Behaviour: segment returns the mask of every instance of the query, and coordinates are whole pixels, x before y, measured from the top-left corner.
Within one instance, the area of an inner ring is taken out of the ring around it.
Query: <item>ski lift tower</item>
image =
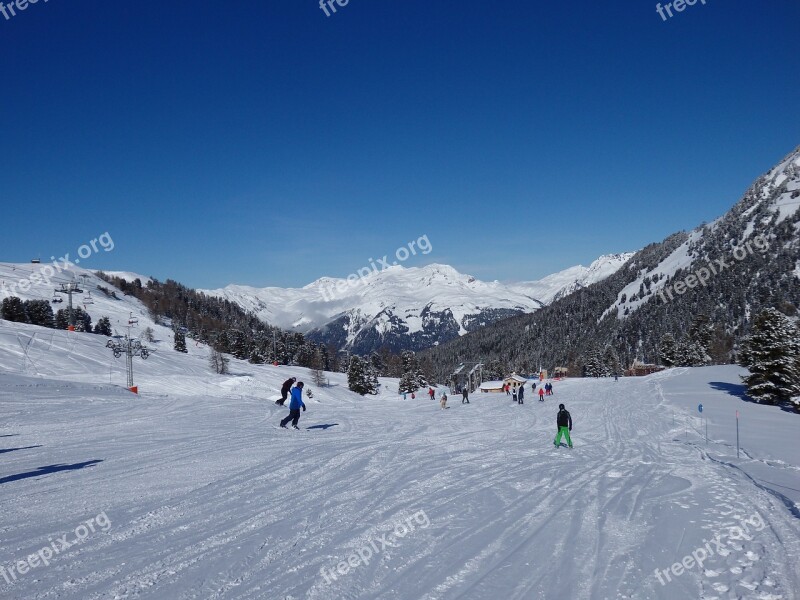
[[[133,374],[133,359],[136,355],[146,361],[152,350],[142,345],[139,340],[133,340],[130,335],[130,327],[129,332],[125,337],[123,341],[115,341],[112,339],[108,341],[107,347],[111,349],[115,358],[119,358],[124,353],[126,357],[127,389],[138,395],[138,387],[134,385]]]
[[[68,331],[75,331],[75,314],[73,308],[73,294],[80,294],[84,292],[75,282],[67,284],[62,284],[62,288],[54,290],[56,294],[67,294],[68,298]]]

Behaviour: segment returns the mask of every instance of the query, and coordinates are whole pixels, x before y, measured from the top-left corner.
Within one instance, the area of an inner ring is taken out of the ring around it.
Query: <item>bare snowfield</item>
[[[232,360],[232,376],[211,375],[202,345],[182,356],[166,340],[146,362],[136,358],[136,382],[144,393],[137,397],[124,390],[124,359],[113,360],[101,336],[48,330],[0,321],[0,568],[0,597],[8,599],[382,599],[423,600],[756,598],[764,600],[800,598],[800,416],[738,398],[738,367],[676,369],[649,377],[614,380],[571,380],[555,384],[555,396],[541,403],[531,397],[520,407],[504,395],[474,394],[468,406],[455,397],[446,411],[420,393],[415,400],[399,398],[396,380],[384,380],[382,396],[361,398],[348,391],[344,374],[329,374],[331,386],[317,390],[305,369],[252,365]],[[275,427],[288,410],[272,404],[282,381],[292,374],[306,380],[314,394],[296,432]],[[574,419],[574,450],[553,448],[557,402],[565,402]],[[706,446],[696,404],[705,405],[711,440]],[[741,458],[736,458],[734,411],[741,411]]]

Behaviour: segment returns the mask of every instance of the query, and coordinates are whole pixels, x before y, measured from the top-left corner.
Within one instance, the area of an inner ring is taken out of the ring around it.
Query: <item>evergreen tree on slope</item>
[[[785,316],[775,309],[769,308],[757,316],[753,324],[751,335],[744,340],[740,357],[741,364],[749,369],[750,374],[742,378],[748,390],[748,394],[759,403],[772,404],[790,400],[800,394],[800,334],[797,327]]]
[[[674,338],[671,334],[667,333],[662,336],[659,347],[659,355],[661,362],[664,366],[671,367],[675,366],[677,363],[677,344]]]
[[[348,386],[350,390],[362,395],[377,393],[377,378],[369,361],[356,355],[351,356],[348,371]]]
[[[179,352],[186,353],[188,352],[186,344],[185,334],[181,331],[176,329],[174,333],[174,350]]]

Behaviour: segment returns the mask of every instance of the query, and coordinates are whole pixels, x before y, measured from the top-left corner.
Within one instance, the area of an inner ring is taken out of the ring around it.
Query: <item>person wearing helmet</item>
[[[290,390],[296,381],[296,378],[292,377],[284,382],[281,391],[281,398],[275,401],[276,405],[283,406],[286,400]]]
[[[565,404],[559,404],[559,411],[557,415],[557,423],[558,431],[554,443],[555,447],[560,447],[561,440],[562,436],[566,438],[569,448],[574,447],[571,441],[570,432],[572,428],[572,421],[570,413],[565,408]]]

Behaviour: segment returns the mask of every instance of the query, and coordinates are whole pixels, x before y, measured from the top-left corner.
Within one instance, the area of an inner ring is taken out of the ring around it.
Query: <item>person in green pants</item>
[[[572,421],[570,413],[565,408],[565,404],[559,404],[559,411],[557,417],[557,423],[558,431],[554,443],[555,447],[560,447],[561,440],[562,436],[565,437],[569,447],[573,447],[570,436],[570,432],[572,428]]]

